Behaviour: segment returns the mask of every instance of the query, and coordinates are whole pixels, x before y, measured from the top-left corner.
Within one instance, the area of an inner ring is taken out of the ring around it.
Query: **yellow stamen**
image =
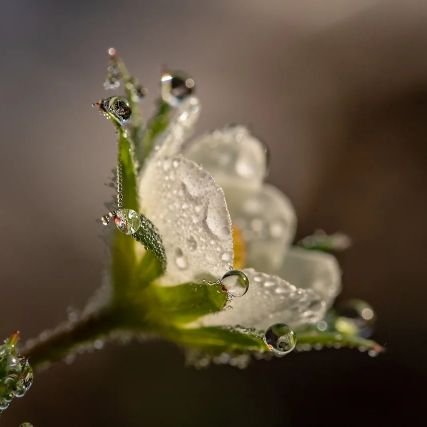
[[[233,225],[232,230],[232,234],[234,250],[234,269],[240,269],[244,268],[246,261],[246,244],[243,237],[242,233],[239,228],[235,225]]]

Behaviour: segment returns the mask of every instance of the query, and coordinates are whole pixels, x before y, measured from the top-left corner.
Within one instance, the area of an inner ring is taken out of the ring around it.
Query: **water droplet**
[[[270,233],[271,237],[275,238],[279,238],[283,236],[286,230],[286,226],[284,222],[281,220],[276,220],[272,222],[271,222],[269,226]]]
[[[246,294],[248,290],[249,286],[249,280],[245,273],[239,270],[230,270],[222,277],[221,282],[222,285],[231,296],[236,297],[240,297]]]
[[[32,424],[28,422],[26,422],[22,423],[19,427],[33,427],[33,426]]]
[[[17,352],[16,345],[19,335],[15,334],[8,339],[4,341],[4,344],[0,346],[0,369],[2,373],[0,380],[0,414],[7,408],[12,400],[16,397],[23,397],[32,384],[33,378],[33,373],[28,361],[25,357],[21,357]]]
[[[265,333],[264,340],[269,347],[274,352],[279,355],[284,355],[289,353],[295,348],[296,344],[296,336],[293,330],[289,326],[285,324],[280,323],[270,326]]]
[[[172,106],[173,107],[177,107],[182,101],[190,96],[194,92],[195,86],[195,81],[191,77],[186,74],[182,72],[164,72],[161,77],[161,94],[163,101]]]
[[[119,230],[125,234],[130,235],[135,233],[140,228],[141,224],[141,220],[139,214],[135,211],[131,209],[118,209],[115,213],[114,218],[114,222],[116,226]]]
[[[117,64],[113,63],[107,67],[107,75],[106,79],[104,83],[104,88],[107,90],[112,90],[116,89],[120,86],[120,82],[121,74],[118,68]]]
[[[195,251],[197,248],[197,243],[196,239],[192,236],[190,236],[187,240],[187,242],[188,246],[191,251]]]
[[[232,257],[231,253],[227,252],[224,252],[221,256],[221,260],[225,262],[230,262],[232,261]]]
[[[375,321],[375,313],[372,307],[366,302],[362,300],[353,299],[342,303],[337,306],[336,311],[335,329],[341,333],[356,334],[366,338],[372,336],[373,328]]]
[[[182,270],[184,270],[188,268],[188,262],[183,252],[180,248],[177,248],[175,251],[175,263],[178,268]]]
[[[103,99],[99,104],[101,109],[107,113],[113,116],[121,123],[125,123],[130,118],[131,114],[131,109],[130,105],[128,101],[125,97],[117,96],[113,96],[108,98]]]

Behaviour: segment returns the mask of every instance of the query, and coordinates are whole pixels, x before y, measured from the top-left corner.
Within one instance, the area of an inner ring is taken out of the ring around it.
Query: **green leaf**
[[[181,324],[191,322],[204,315],[216,312],[222,310],[227,302],[228,296],[220,284],[194,283],[187,283],[176,286],[169,286],[151,285],[141,296],[142,300],[146,303],[149,312],[148,316],[151,322],[162,325]]]
[[[155,255],[155,253],[151,251],[147,251],[142,258],[137,267],[135,273],[134,280],[134,284],[135,288],[141,289],[147,286],[161,276],[164,272],[164,265],[159,257]]]
[[[344,334],[333,331],[320,332],[313,328],[297,332],[297,350],[305,350],[318,349],[326,347],[337,348],[344,348],[357,349],[367,351],[372,355],[375,355],[385,350],[382,346],[373,340],[360,337],[356,335]]]
[[[163,273],[166,269],[166,255],[162,240],[158,231],[154,224],[147,218],[143,215],[140,215],[141,225],[137,232],[133,236],[138,242],[142,243],[146,250],[152,252],[159,262],[160,269],[161,269],[160,273]]]
[[[149,155],[154,147],[156,138],[165,131],[169,123],[171,107],[166,103],[160,99],[158,103],[158,108],[155,114],[148,123],[143,136],[140,153],[140,164],[142,165],[145,160]]]
[[[349,236],[343,233],[338,232],[331,234],[326,234],[323,230],[319,230],[310,235],[305,237],[298,242],[297,246],[303,247],[304,249],[311,250],[327,252],[336,252],[343,251],[347,249],[351,246],[351,240]]]
[[[185,346],[192,347],[212,353],[231,352],[231,353],[264,352],[270,352],[262,337],[258,334],[254,332],[238,328],[212,327],[204,327],[195,329],[191,328],[185,329],[171,329],[165,332],[169,339],[177,343]]]

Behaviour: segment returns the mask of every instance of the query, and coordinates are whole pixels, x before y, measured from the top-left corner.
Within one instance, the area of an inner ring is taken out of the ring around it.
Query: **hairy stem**
[[[119,321],[120,317],[113,308],[107,307],[97,312],[85,316],[74,322],[65,322],[53,330],[42,334],[37,339],[29,341],[23,350],[23,354],[28,358],[33,368],[37,368],[41,366],[55,362],[64,358],[69,354],[85,346],[89,346],[93,344],[95,340],[105,338],[119,327]]]

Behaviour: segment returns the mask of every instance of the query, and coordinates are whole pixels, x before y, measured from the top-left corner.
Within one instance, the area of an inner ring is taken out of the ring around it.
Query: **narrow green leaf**
[[[327,252],[336,252],[343,251],[347,249],[351,246],[351,240],[349,236],[343,233],[338,232],[331,234],[327,234],[323,231],[319,230],[310,235],[305,237],[298,242],[297,246],[303,247],[304,249],[311,250]]]
[[[380,344],[372,340],[363,338],[356,335],[344,334],[332,331],[321,332],[314,329],[308,329],[303,331],[297,332],[297,350],[305,350],[318,349],[326,347],[337,348],[344,348],[357,349],[370,352],[371,355],[375,355],[385,350]]]
[[[166,103],[160,99],[158,102],[158,106],[157,111],[148,123],[143,136],[140,153],[141,156],[140,161],[141,166],[144,161],[149,155],[154,147],[156,138],[165,131],[169,123],[171,107]]]
[[[137,232],[133,236],[138,242],[142,243],[145,249],[153,253],[159,262],[160,269],[161,269],[160,273],[164,272],[166,268],[166,255],[165,250],[163,246],[162,240],[158,231],[154,224],[147,218],[144,215],[140,215],[141,225]]]
[[[236,328],[212,327],[205,327],[194,329],[171,329],[165,333],[170,339],[182,345],[196,348],[214,353],[229,352],[235,353],[242,352],[271,352],[264,342],[263,337],[256,333],[242,329]]]

